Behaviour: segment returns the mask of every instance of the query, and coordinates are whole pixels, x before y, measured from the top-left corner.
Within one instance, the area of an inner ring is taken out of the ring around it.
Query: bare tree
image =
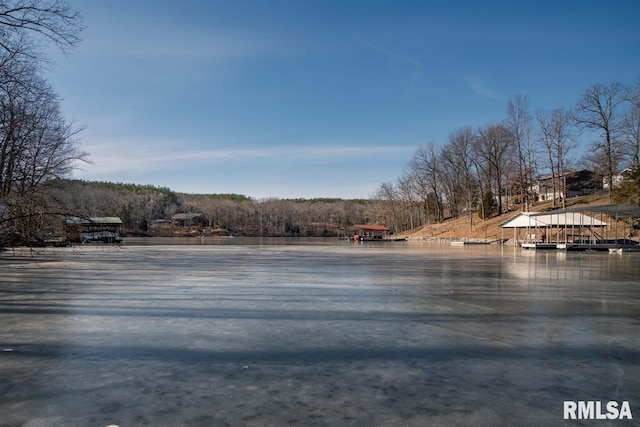
[[[65,121],[59,107],[59,101],[52,88],[39,74],[42,64],[46,59],[40,50],[42,39],[51,41],[65,51],[79,42],[80,22],[79,14],[71,9],[65,1],[28,0],[0,1],[0,215],[1,233],[5,238],[9,236],[31,238],[37,229],[41,229],[44,220],[34,221],[60,210],[53,205],[54,199],[44,197],[48,187],[58,178],[68,176],[77,161],[85,159],[86,155],[77,149],[76,136],[80,129]]]
[[[508,104],[507,125],[513,138],[516,151],[517,183],[518,188],[517,190],[521,196],[525,206],[524,211],[529,211],[529,192],[533,179],[532,175],[535,164],[534,160],[534,151],[531,139],[531,117],[529,113],[529,104],[526,96],[518,94],[509,100]]]
[[[472,230],[473,226],[473,208],[478,189],[474,161],[474,135],[471,127],[467,126],[450,133],[448,145],[443,149],[442,158],[449,165],[449,170],[459,178],[465,193],[466,210],[469,218],[469,229]]]
[[[398,193],[402,200],[406,218],[404,222],[409,229],[413,229],[421,224],[419,210],[416,214],[416,206],[418,206],[414,182],[410,174],[405,174],[398,178],[398,180],[396,185]]]
[[[433,142],[425,146],[420,146],[416,151],[409,165],[410,168],[422,187],[425,207],[433,201],[435,218],[437,222],[441,222],[444,216],[443,207],[443,172],[440,155],[440,148]]]
[[[457,172],[453,165],[447,161],[444,156],[446,155],[447,148],[446,146],[441,150],[440,157],[440,178],[443,191],[443,214],[444,218],[452,217],[455,218],[459,217],[464,205],[465,194],[464,193],[464,186],[462,178]]]
[[[23,192],[31,191],[37,186],[47,180],[66,176],[73,169],[73,161],[84,158],[84,153],[77,151],[75,138],[79,129],[65,121],[60,111],[58,99],[50,86],[44,80],[34,73],[27,79],[0,87],[0,194],[6,195],[12,192]]]
[[[599,134],[599,138],[592,143],[592,154],[603,163],[602,173],[609,184],[608,189],[610,199],[613,186],[613,178],[624,155],[624,147],[622,138],[620,134],[621,130],[622,118],[621,110],[629,99],[629,88],[617,82],[613,82],[609,85],[595,84],[584,92],[577,101],[574,117],[577,124]]]
[[[561,108],[546,113],[540,110],[537,115],[539,139],[544,147],[547,155],[547,165],[551,173],[551,177],[553,193],[553,202],[554,206],[558,195],[561,200],[563,208],[565,207],[566,191],[566,174],[570,164],[569,157],[570,153],[576,146],[571,113]]]
[[[640,85],[636,85],[631,91],[629,98],[632,107],[625,113],[623,120],[622,127],[623,138],[624,137],[628,155],[630,159],[630,165],[632,169],[640,169]]]
[[[426,177],[417,167],[415,158],[412,158],[407,164],[404,169],[404,180],[410,184],[412,190],[415,195],[417,202],[420,206],[420,210],[425,224],[429,224],[432,218],[431,212],[435,212],[435,203],[431,203],[433,202],[432,194]]]
[[[558,190],[557,181],[557,173],[556,164],[554,157],[555,150],[554,149],[555,140],[553,120],[550,113],[548,114],[542,111],[538,111],[537,115],[538,129],[538,136],[545,150],[547,161],[547,165],[551,174],[552,194],[552,203],[555,205]],[[542,191],[542,187],[537,190]]]
[[[478,129],[478,137],[474,139],[475,151],[477,154],[485,163],[484,169],[489,187],[493,186],[497,195],[498,209],[498,214],[503,213],[503,205],[504,185],[506,181],[509,164],[513,159],[514,146],[513,141],[513,136],[507,126],[500,124],[489,124]]]
[[[391,182],[386,182],[381,185],[371,197],[373,200],[377,201],[376,205],[376,222],[389,223],[396,234],[400,208],[398,191]]]
[[[71,48],[75,47],[80,41],[79,35],[83,28],[80,13],[69,5],[66,1],[56,0],[15,0],[11,1],[3,0],[0,3],[0,48],[11,56],[22,54],[36,55],[39,44],[39,39],[43,38],[52,42],[65,53]],[[29,33],[33,41],[29,49],[26,49],[25,38]]]

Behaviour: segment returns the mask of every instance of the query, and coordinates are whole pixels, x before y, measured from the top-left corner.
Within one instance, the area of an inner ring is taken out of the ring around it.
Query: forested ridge
[[[223,194],[193,194],[174,192],[170,188],[123,183],[99,182],[77,180],[59,180],[55,186],[54,197],[71,214],[87,217],[117,216],[122,219],[124,232],[154,235],[154,220],[171,220],[174,215],[180,213],[203,213],[208,221],[207,228],[227,230],[232,233],[247,236],[330,236],[345,235],[354,224],[378,221],[376,210],[377,202],[363,199],[346,200],[337,198],[291,199],[270,198],[257,200],[245,195],[229,193]]]

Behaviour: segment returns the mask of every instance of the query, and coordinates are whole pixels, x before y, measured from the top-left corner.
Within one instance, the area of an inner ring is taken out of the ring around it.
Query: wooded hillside
[[[345,235],[353,224],[375,222],[379,219],[376,213],[376,203],[368,200],[350,200],[323,198],[313,199],[271,199],[255,200],[245,195],[233,194],[190,194],[174,192],[168,188],[143,185],[72,180],[60,180],[55,187],[55,196],[68,212],[78,216],[92,217],[105,216],[120,216],[125,233],[163,234],[153,223],[158,220],[170,220],[177,213],[202,213],[208,220],[209,229],[225,229],[231,233],[247,236],[333,236]]]

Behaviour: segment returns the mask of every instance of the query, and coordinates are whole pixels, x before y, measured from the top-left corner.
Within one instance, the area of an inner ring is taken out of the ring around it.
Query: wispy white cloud
[[[200,149],[186,148],[194,145],[180,141],[128,141],[119,139],[82,146],[82,148],[90,153],[91,163],[77,165],[83,170],[82,175],[103,175],[124,173],[132,175],[140,175],[152,172],[181,169],[190,165],[214,165],[222,163],[232,163],[265,162],[273,165],[284,164],[292,162],[309,164],[321,161],[343,160],[347,158],[364,159],[379,159],[389,155],[407,154],[407,159],[416,147],[406,146],[314,145],[310,147],[298,146],[280,146],[260,148],[242,148]]]
[[[462,75],[461,78],[466,85],[474,92],[479,95],[490,98],[502,101],[506,100],[505,96],[489,86],[486,82],[479,77],[475,75],[468,75]]]

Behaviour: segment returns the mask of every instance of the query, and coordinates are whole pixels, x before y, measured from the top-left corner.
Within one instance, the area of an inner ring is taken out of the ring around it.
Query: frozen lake
[[[357,244],[332,240],[268,240],[219,239],[218,244],[142,245],[48,249],[34,256],[10,251],[0,254],[0,426],[225,426],[313,426],[581,425],[579,421],[563,421],[563,400],[630,401],[634,420],[610,421],[611,425],[640,425],[640,254],[529,252],[513,247],[483,246],[464,247],[410,242]]]

